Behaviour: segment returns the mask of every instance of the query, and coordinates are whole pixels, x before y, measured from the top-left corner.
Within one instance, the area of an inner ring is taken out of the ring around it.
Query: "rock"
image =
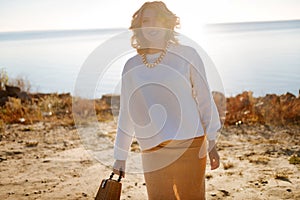
[[[244,92],[234,97],[230,97],[226,99],[226,114],[225,125],[233,125],[237,122],[248,124],[278,125],[296,124],[300,124],[300,97],[297,97],[291,93],[287,93],[279,96],[274,94],[268,94],[264,97],[259,97],[255,98],[252,96],[252,92]]]
[[[253,92],[249,91],[247,91],[240,94],[235,97],[230,97],[226,99],[226,124],[234,125],[237,121],[241,121],[243,123],[247,122],[250,123],[254,121],[252,116],[253,114],[254,103],[253,96]]]
[[[288,93],[284,95],[281,95],[280,97],[281,111],[282,116],[282,120],[283,124],[287,124],[291,123],[295,124],[300,122],[300,97],[296,98],[293,94]]]
[[[8,92],[4,90],[0,90],[0,98],[5,97],[9,96],[8,95]]]
[[[85,193],[83,192],[82,192],[82,196],[85,197],[89,196]]]
[[[35,140],[30,140],[32,141],[26,141],[25,144],[26,147],[36,147],[37,146],[39,142]]]
[[[21,91],[22,90],[18,87],[13,86],[5,85],[5,89],[7,90],[0,90],[0,106],[3,106],[8,101],[8,97],[12,97],[21,99],[22,102],[30,101],[31,99],[30,95],[27,92]]]
[[[19,96],[18,95],[21,91],[22,90],[18,87],[13,86],[5,85],[5,88],[8,93],[8,96],[15,97]]]
[[[8,92],[4,90],[0,90],[0,106],[6,105],[5,104],[8,100]]]
[[[21,99],[22,102],[29,101],[31,100],[31,98],[27,92],[21,92],[17,94],[17,96],[20,100]]]
[[[224,190],[218,190],[223,193],[223,196],[230,196],[230,193],[228,191]]]

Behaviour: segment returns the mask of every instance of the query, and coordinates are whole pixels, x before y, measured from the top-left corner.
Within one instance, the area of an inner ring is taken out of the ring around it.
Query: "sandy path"
[[[93,156],[86,151],[75,128],[56,125],[49,123],[38,123],[31,125],[22,125],[16,124],[7,126],[0,143],[0,199],[93,199],[102,178],[106,178],[110,173],[110,168],[96,161]],[[224,128],[219,139],[219,150],[222,161],[221,167],[214,171],[207,170],[207,199],[300,199],[300,178],[299,165],[290,164],[288,160],[291,154],[300,154],[299,127],[287,127],[281,128],[262,126],[251,127],[247,126]],[[134,199],[139,200],[146,199],[146,189],[142,174],[128,174],[123,181],[123,188],[122,199]],[[115,123],[100,123],[100,135],[107,134],[103,141],[112,139],[111,133],[115,131]]]

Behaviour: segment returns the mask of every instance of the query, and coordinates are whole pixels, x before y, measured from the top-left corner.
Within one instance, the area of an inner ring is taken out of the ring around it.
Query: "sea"
[[[244,91],[252,91],[254,96],[263,96],[267,94],[284,94],[288,92],[298,96],[300,87],[300,20],[289,20],[286,21],[252,22],[234,23],[212,24],[205,25],[200,34],[192,34],[192,39],[202,47],[213,62],[217,72],[222,82],[224,92],[226,96],[233,96]],[[115,28],[111,29],[60,30],[38,31],[6,32],[0,32],[0,69],[7,74],[10,79],[22,79],[30,82],[30,92],[53,93],[69,93],[74,94],[74,88],[84,65],[97,48],[118,35],[127,30],[123,28]],[[117,57],[106,69],[104,74],[98,81],[93,98],[99,98],[104,94],[119,94],[122,69],[127,59],[135,54],[133,50]],[[188,32],[184,35],[189,37]]]

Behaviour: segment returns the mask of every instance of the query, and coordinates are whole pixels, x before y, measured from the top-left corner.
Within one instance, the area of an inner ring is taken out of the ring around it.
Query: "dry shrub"
[[[9,97],[7,102],[6,103],[1,109],[0,116],[2,120],[6,123],[20,123],[18,122],[30,123],[41,120],[41,113],[39,109],[38,110],[36,106],[30,104],[26,106],[22,105],[21,100],[13,97]]]
[[[50,121],[58,123],[61,125],[66,126],[74,126],[74,122],[72,112],[72,98],[69,93],[65,94],[60,94],[55,93],[51,94],[43,95],[38,101],[38,106],[42,114],[44,122],[45,121]]]
[[[97,121],[94,103],[94,101],[89,99],[85,99],[78,97],[74,97],[72,106],[73,116],[76,124],[83,125],[89,124],[91,122]]]
[[[25,118],[25,113],[24,109],[23,109],[21,104],[21,100],[16,98],[10,97],[9,96],[8,100],[3,108],[2,107],[1,114],[1,118],[5,121],[9,123],[14,123],[19,122],[21,118]]]
[[[300,158],[295,154],[293,155],[289,158],[289,163],[292,164],[297,165],[295,164],[300,164]]]
[[[76,123],[81,125],[88,124],[91,122],[102,121],[109,121],[114,119],[112,112],[110,107],[100,100],[92,100],[88,99],[74,98],[69,94],[58,94],[54,93],[50,94],[41,94],[31,94],[31,101],[22,102],[20,99],[16,98],[10,97],[4,106],[0,107],[0,117],[4,123],[26,123],[24,124],[32,123],[38,121],[49,121],[53,122],[58,123],[65,126],[75,126],[74,118],[76,119]]]
[[[7,84],[11,86],[19,87],[21,90],[22,91],[29,92],[31,88],[31,86],[30,81],[25,77],[19,76],[15,78],[9,78]]]
[[[113,114],[111,109],[105,109],[97,111],[97,115],[98,121],[103,122],[111,121],[114,120]]]
[[[5,105],[1,107],[0,118],[6,123],[23,123],[27,124],[39,121],[58,121],[65,125],[74,125],[71,108],[72,106],[72,101],[70,96],[67,98],[57,94],[49,94],[34,100],[31,102],[23,102],[17,98],[9,97],[9,98]]]
[[[113,115],[111,107],[104,102],[106,101],[99,99],[94,100],[90,99],[86,99],[78,97],[74,97],[73,99],[73,103],[72,107],[73,115],[75,119],[76,123],[84,125],[85,124],[89,124],[87,123],[98,121],[105,122],[113,120]]]
[[[45,95],[45,96],[41,98],[38,102],[38,105],[41,110],[44,114],[44,115],[48,115],[45,113],[53,113],[49,116],[54,115],[58,116],[62,114],[71,112],[72,102],[71,97],[67,98],[60,95],[54,93],[54,94]]]
[[[5,85],[13,86],[18,87],[22,90],[21,91],[29,92],[31,88],[31,86],[30,82],[27,77],[22,76],[18,76],[15,78],[8,77],[8,75],[5,69],[3,67],[0,71],[0,90],[5,90]]]
[[[107,104],[107,103],[106,99],[98,99],[94,101],[95,105],[95,110],[97,115],[98,121],[105,122],[110,121],[114,119],[114,115],[118,115],[118,109],[116,108],[114,108]]]
[[[8,82],[8,77],[7,73],[3,67],[0,72],[0,90],[4,90],[5,88],[5,86]]]

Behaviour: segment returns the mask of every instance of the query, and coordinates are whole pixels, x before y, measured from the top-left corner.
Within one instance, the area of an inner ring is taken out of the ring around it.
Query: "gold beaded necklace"
[[[167,42],[167,44],[165,48],[165,50],[164,48],[160,55],[155,61],[154,63],[150,63],[147,61],[146,54],[141,54],[142,60],[145,65],[149,68],[152,68],[159,64],[162,60],[166,54],[167,53],[167,49],[169,45],[169,42]]]

